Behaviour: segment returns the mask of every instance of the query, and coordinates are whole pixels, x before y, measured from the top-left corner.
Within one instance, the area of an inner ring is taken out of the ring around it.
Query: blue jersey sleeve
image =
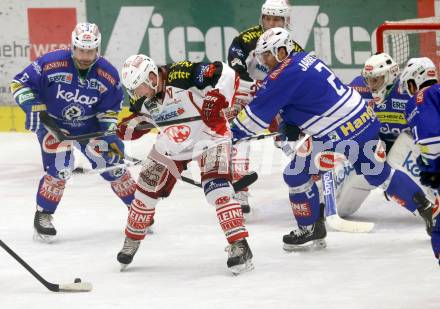
[[[440,85],[438,84],[423,89],[410,99],[407,105],[406,114],[409,126],[410,125],[416,142],[419,146],[421,151],[421,155],[426,166],[425,170],[431,172],[440,172],[440,128],[439,124],[440,114]]]
[[[124,95],[118,72],[113,66],[104,59],[100,59],[101,61],[100,65],[101,67],[97,69],[97,72],[103,87],[103,92],[100,97],[100,102],[96,105],[95,109],[101,130],[108,130],[115,129],[117,123],[119,112],[121,111]]]
[[[295,92],[298,84],[291,80],[295,77],[290,76],[284,72],[291,62],[291,58],[287,58],[280,66],[269,74],[264,81],[261,88],[257,92],[253,101],[244,108],[233,121],[233,126],[232,131],[235,138],[240,138],[257,134],[268,127],[273,119],[281,109],[289,103],[289,93]]]
[[[43,57],[36,60],[15,76],[10,86],[14,99],[19,106],[27,113],[33,111],[44,110],[45,106],[40,100],[40,93],[42,86],[42,68],[45,61]]]

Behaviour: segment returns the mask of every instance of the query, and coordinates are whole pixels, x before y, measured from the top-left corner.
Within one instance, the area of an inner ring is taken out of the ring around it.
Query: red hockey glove
[[[142,130],[136,129],[136,126],[143,124],[148,124],[147,118],[141,115],[135,113],[123,119],[118,125],[117,132],[118,137],[123,140],[135,140],[139,138],[145,134],[149,133],[151,129],[146,129]]]
[[[220,93],[218,89],[213,89],[207,93],[204,99],[202,107],[202,118],[205,124],[218,134],[223,134],[227,131],[226,123],[226,119],[224,114],[222,110],[228,107],[228,103],[225,97]]]

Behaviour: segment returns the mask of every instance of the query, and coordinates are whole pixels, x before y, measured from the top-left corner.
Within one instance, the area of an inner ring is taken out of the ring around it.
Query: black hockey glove
[[[420,155],[417,159],[417,163],[420,170],[420,181],[422,185],[430,187],[434,189],[439,189],[440,187],[440,171],[436,172],[433,172],[427,171],[428,166],[422,159]]]

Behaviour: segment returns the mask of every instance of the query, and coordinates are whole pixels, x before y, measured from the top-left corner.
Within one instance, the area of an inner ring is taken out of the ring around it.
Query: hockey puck
[[[79,278],[75,278],[74,283],[81,283],[81,279]]]

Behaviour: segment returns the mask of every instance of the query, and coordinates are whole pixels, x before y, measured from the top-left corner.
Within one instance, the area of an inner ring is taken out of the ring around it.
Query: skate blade
[[[146,234],[150,235],[154,234],[154,230],[152,226],[148,226],[150,227],[147,227],[146,232]]]
[[[128,266],[130,264],[124,264],[120,263],[120,272],[124,272]]]
[[[313,240],[312,242],[308,242],[304,244],[300,245],[296,245],[288,244],[284,243],[283,248],[285,251],[292,252],[296,252],[311,251],[318,250],[326,248],[326,242],[324,238],[322,239]]]
[[[38,233],[35,229],[34,231],[33,240],[38,242],[42,242],[48,244],[52,243],[55,239],[55,235],[46,235]]]
[[[254,269],[254,264],[253,266],[252,260],[247,260],[246,263],[230,267],[230,270],[234,276],[238,276],[239,274],[244,273],[250,271]]]

